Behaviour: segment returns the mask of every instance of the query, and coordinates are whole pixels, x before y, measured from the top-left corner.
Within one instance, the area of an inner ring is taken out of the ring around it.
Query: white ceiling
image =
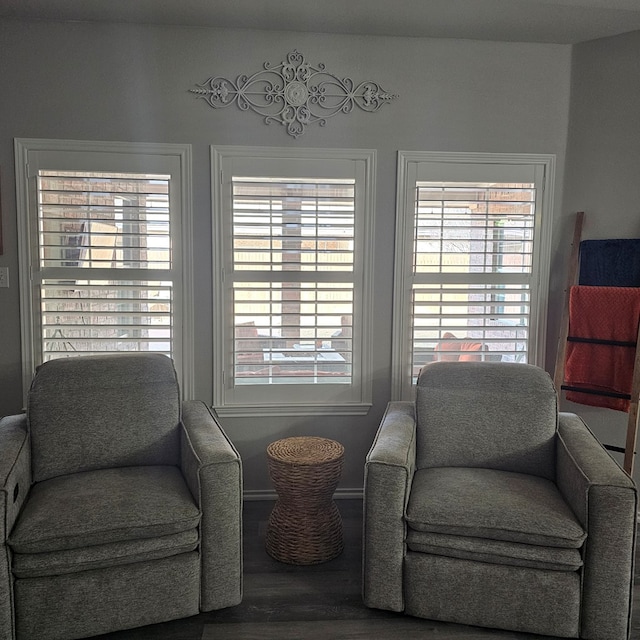
[[[68,21],[98,21],[285,30],[356,34],[426,37],[439,37],[570,44],[640,30],[640,0],[0,0],[0,16],[26,19]]]

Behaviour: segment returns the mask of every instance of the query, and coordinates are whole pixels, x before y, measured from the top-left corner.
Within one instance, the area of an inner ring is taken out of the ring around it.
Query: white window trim
[[[413,399],[415,388],[411,381],[411,341],[410,312],[412,279],[411,266],[411,253],[406,247],[411,247],[415,204],[415,186],[416,166],[422,163],[481,164],[523,164],[541,168],[544,173],[542,193],[537,195],[540,202],[540,215],[536,216],[535,233],[538,241],[534,246],[534,274],[538,274],[535,284],[535,299],[531,303],[529,363],[544,367],[546,339],[554,187],[555,183],[555,154],[524,154],[399,151],[397,169],[396,218],[392,353],[392,400]]]
[[[35,176],[30,173],[29,156],[41,152],[65,152],[105,154],[132,156],[140,155],[163,156],[178,160],[180,167],[180,192],[181,222],[179,230],[180,244],[179,251],[181,280],[178,284],[180,301],[175,307],[174,330],[178,356],[175,361],[183,399],[192,399],[194,391],[193,340],[193,322],[192,303],[193,299],[192,230],[192,157],[191,144],[165,144],[17,138],[14,141],[20,275],[19,279],[22,341],[21,346],[24,402],[34,373],[36,365],[36,348],[34,332],[31,269],[34,248],[31,244],[30,220],[32,203],[36,197],[35,188]]]
[[[372,405],[372,353],[373,253],[375,194],[376,150],[361,150],[266,147],[224,146],[211,146],[213,225],[213,302],[214,306],[213,341],[213,403],[219,416],[257,417],[264,416],[351,415],[366,415]],[[223,195],[221,187],[223,164],[227,159],[248,159],[331,160],[364,161],[363,209],[367,217],[363,237],[356,239],[357,245],[362,248],[361,255],[355,258],[362,261],[356,268],[363,271],[363,284],[361,289],[355,292],[355,303],[361,305],[358,324],[359,335],[354,333],[354,349],[361,353],[359,372],[360,382],[358,399],[346,401],[319,402],[307,401],[297,403],[284,400],[291,397],[291,389],[287,394],[287,385],[282,387],[283,396],[275,403],[231,404],[226,401],[224,382],[221,372],[225,371],[225,341],[233,339],[225,334],[225,288],[223,284],[224,271],[225,241],[223,226]]]

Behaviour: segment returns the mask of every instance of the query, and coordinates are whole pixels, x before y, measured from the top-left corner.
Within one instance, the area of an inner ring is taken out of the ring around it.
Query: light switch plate
[[[7,267],[0,267],[0,288],[8,288],[9,286],[9,268]]]

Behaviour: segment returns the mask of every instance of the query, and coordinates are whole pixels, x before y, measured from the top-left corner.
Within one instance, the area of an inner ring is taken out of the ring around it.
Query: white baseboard
[[[276,491],[272,489],[270,490],[244,490],[243,497],[245,501],[275,501],[278,497]],[[363,499],[363,488],[338,488],[334,494],[334,499]]]
[[[243,497],[244,501],[265,501],[274,500],[278,497],[274,490],[245,490],[243,493]]]
[[[358,499],[362,500],[364,496],[363,488],[342,488],[337,490],[334,495],[334,499]]]

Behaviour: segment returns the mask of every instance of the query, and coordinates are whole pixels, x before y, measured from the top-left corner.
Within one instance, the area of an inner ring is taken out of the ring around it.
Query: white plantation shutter
[[[543,326],[540,279],[548,273],[548,251],[543,248],[546,236],[542,231],[544,169],[536,161],[501,164],[493,155],[478,159],[478,167],[468,162],[439,162],[428,157],[422,162],[405,160],[402,184],[406,190],[398,199],[405,204],[399,214],[398,257],[396,262],[397,302],[396,326],[405,327],[396,343],[396,361],[398,376],[395,387],[398,397],[406,396],[421,367],[434,360],[465,360],[519,362],[537,362]]]
[[[298,384],[302,381],[314,383],[351,383],[351,338],[343,338],[340,351],[329,351],[334,347],[331,339],[345,332],[350,336],[353,313],[353,292],[355,209],[354,181],[247,179],[233,177],[233,257],[235,349],[234,358],[234,376],[236,384]],[[254,323],[262,351],[256,353],[256,336],[247,336],[247,323]],[[248,367],[253,353],[255,362],[259,366]],[[269,272],[267,281],[260,281]]]
[[[178,145],[132,145],[124,143],[97,143],[27,140],[16,142],[17,176],[19,198],[22,272],[31,276],[21,280],[21,302],[25,319],[30,320],[24,330],[25,382],[30,379],[34,366],[51,359],[81,355],[136,351],[160,353],[174,358],[185,396],[189,393],[190,377],[182,367],[185,345],[184,333],[189,326],[185,309],[183,249],[188,158],[188,148]]]
[[[172,282],[73,280],[43,280],[40,287],[42,314],[42,345],[43,361],[74,354],[83,355],[106,353],[117,351],[142,351],[162,353],[172,357]]]
[[[354,180],[339,181],[317,180],[280,180],[272,178],[261,179],[233,177],[233,210],[234,270],[301,271],[339,271],[354,272],[355,197]]]
[[[416,184],[415,233],[413,252],[413,369],[416,374],[426,361],[425,352],[431,346],[435,348],[443,341],[448,341],[448,356],[464,356],[462,341],[480,344],[479,359],[527,362],[527,351],[533,247],[533,232],[535,217],[535,185],[531,183],[420,183]],[[449,335],[461,340],[457,349]]]
[[[41,314],[42,361],[74,354],[94,354],[118,351],[152,351],[172,356],[173,296],[171,245],[171,222],[169,210],[169,176],[113,173],[59,172],[40,170],[37,177],[38,219],[38,273]]]
[[[219,391],[217,404],[222,412],[267,405],[277,412],[304,412],[308,406],[333,402],[331,412],[336,412],[336,398],[341,397],[360,407],[364,396],[362,339],[366,332],[357,329],[365,301],[370,233],[364,215],[367,199],[363,183],[365,162],[338,158],[336,163],[302,158],[293,162],[286,158],[235,158],[236,147],[226,157],[223,148],[217,157],[222,177],[221,219],[224,292],[220,317],[226,331],[218,332],[218,339],[227,346],[224,352],[224,386]]]

